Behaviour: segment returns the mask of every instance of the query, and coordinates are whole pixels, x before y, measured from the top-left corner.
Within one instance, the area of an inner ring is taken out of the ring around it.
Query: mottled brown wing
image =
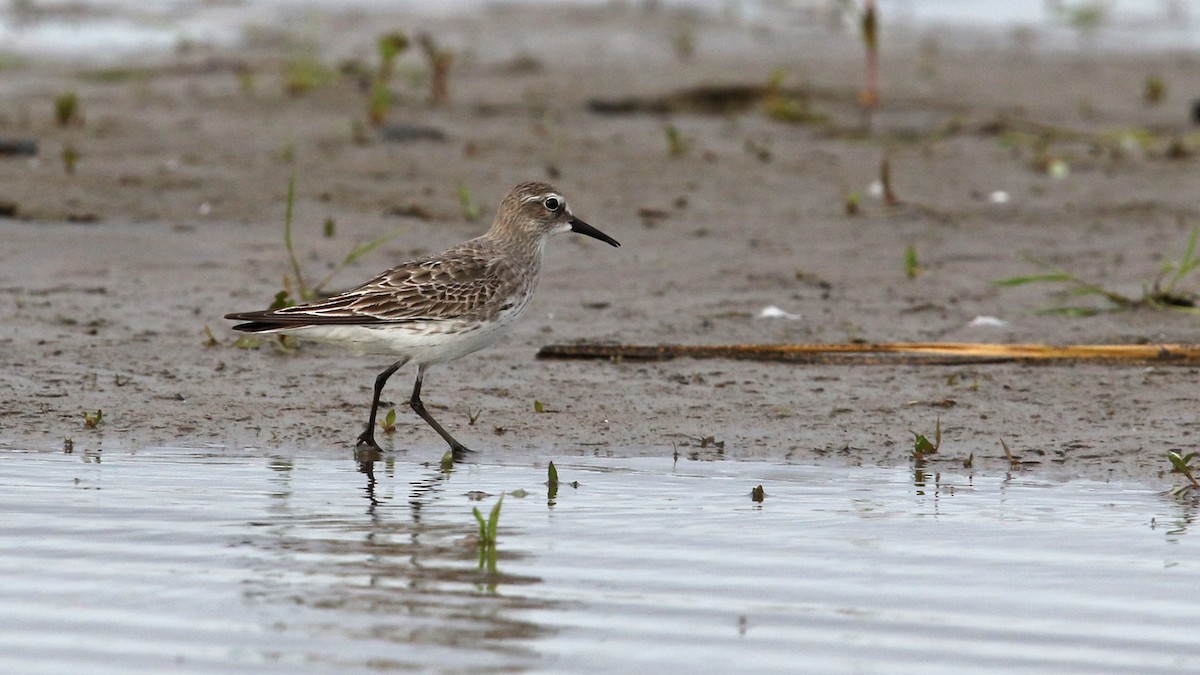
[[[470,249],[461,248],[438,255],[412,261],[387,271],[359,287],[325,300],[270,311],[245,313],[229,316],[236,319],[285,325],[371,324],[434,321],[461,318],[468,319],[486,311],[490,301],[502,302],[511,283],[501,271],[494,258]]]

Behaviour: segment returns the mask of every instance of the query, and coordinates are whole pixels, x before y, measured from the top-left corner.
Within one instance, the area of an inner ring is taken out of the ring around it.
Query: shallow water
[[[84,0],[68,3],[40,0],[22,11],[26,3],[0,4],[0,42],[4,52],[31,56],[76,59],[105,63],[135,57],[159,55],[201,44],[222,50],[239,43],[249,27],[292,22],[314,10],[370,11],[382,7],[425,13],[431,16],[476,16],[492,7],[517,4],[604,5],[611,0],[440,0],[435,4],[421,0],[247,0],[240,2],[205,2],[197,0],[161,0],[151,3],[122,0]],[[1200,13],[1200,0],[1105,0],[1101,2],[1066,2],[1058,13],[1047,0],[1011,0],[1001,3],[984,3],[977,0],[879,0],[885,36],[891,27],[906,27],[928,32],[967,30],[1003,35],[1016,31],[1039,31],[1039,49],[1057,50],[1093,47],[1123,51],[1148,51],[1197,49],[1200,38],[1192,23]],[[728,16],[752,25],[827,26],[834,3],[823,0],[783,3],[776,0],[661,0],[663,6],[699,10],[713,16]],[[1102,8],[1093,30],[1072,27],[1072,8],[1085,10],[1094,5]],[[979,36],[972,32],[962,36],[969,44]],[[847,13],[843,29],[847,31],[854,20]]]
[[[494,465],[486,455],[449,473],[399,458],[375,464],[373,481],[349,458],[151,448],[137,453],[0,453],[0,672],[70,672],[322,670],[564,671],[773,672],[1196,672],[1193,635],[1200,616],[1193,594],[1200,579],[1200,550],[1191,528],[1198,504],[1141,487],[1085,482],[1049,484],[1030,477],[936,477],[906,469],[812,467],[771,463],[559,456],[560,494],[547,500],[546,471],[534,461]],[[474,505],[486,514],[504,491],[496,574],[478,569]],[[761,483],[765,502],[751,501],[750,490]]]

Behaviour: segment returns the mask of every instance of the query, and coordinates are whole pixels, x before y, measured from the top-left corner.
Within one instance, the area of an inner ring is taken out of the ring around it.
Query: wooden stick
[[[679,345],[565,344],[544,346],[537,354],[538,358],[634,360],[668,360],[681,357],[790,362],[796,363],[880,365],[884,364],[939,365],[1028,362],[1046,363],[1079,361],[1173,365],[1200,365],[1200,344],[1151,344],[1129,345],[1109,344],[1073,345],[961,343],[917,343],[758,345]]]

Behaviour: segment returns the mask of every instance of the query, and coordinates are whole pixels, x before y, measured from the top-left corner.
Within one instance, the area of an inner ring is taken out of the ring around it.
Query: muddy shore
[[[254,30],[237,48],[189,47],[169,56],[106,67],[49,59],[16,59],[0,70],[0,137],[37,141],[37,155],[1,157],[0,295],[8,309],[0,327],[0,446],[55,451],[70,437],[76,446],[131,452],[151,445],[349,453],[366,414],[372,380],[386,364],[322,346],[238,348],[223,313],[268,305],[289,272],[282,236],[288,176],[296,175],[295,246],[307,277],[319,280],[355,245],[399,229],[397,237],[338,272],[330,287],[348,287],[407,257],[439,249],[484,231],[500,198],[520,180],[549,180],[566,193],[576,214],[622,241],[618,250],[578,236],[551,242],[541,289],[526,317],[501,344],[430,373],[424,394],[428,407],[457,437],[496,461],[588,453],[896,465],[907,463],[914,431],[930,435],[939,419],[944,439],[932,470],[1009,471],[1001,437],[1027,470],[1050,476],[1148,480],[1171,485],[1165,452],[1196,446],[1198,369],[1190,367],[1009,365],[865,367],[684,360],[656,363],[535,360],[540,345],[581,340],[713,344],[950,341],[1077,343],[1195,342],[1200,318],[1183,312],[1142,308],[1075,316],[1038,311],[1057,304],[1051,283],[999,288],[993,280],[1038,272],[1032,256],[1134,297],[1183,248],[1200,219],[1196,198],[1197,144],[1188,98],[1200,89],[1200,55],[1045,52],[1000,38],[963,48],[957,40],[885,32],[880,110],[866,129],[856,101],[863,55],[853,34],[803,24],[749,25],[736,19],[631,9],[505,9],[470,18],[307,14],[296,25]],[[397,141],[366,123],[367,98],[358,69],[375,64],[375,39],[387,30],[426,31],[457,54],[446,104],[429,105],[424,61],[406,52],[394,78],[388,128],[434,130]],[[763,88],[777,70],[791,102],[814,114],[804,124],[773,119],[759,94],[716,112],[673,95],[704,86]],[[387,393],[398,408],[398,431],[384,442],[396,452],[436,461],[444,449],[438,437],[404,407],[413,374],[402,370]],[[886,156],[899,205],[888,205],[870,192]],[[80,100],[77,119],[59,127],[53,100],[69,90]],[[288,94],[288,80],[306,63],[321,73],[311,90]],[[1166,100],[1152,106],[1143,96],[1149,75],[1168,83]],[[912,246],[922,270],[906,275],[905,249]],[[799,317],[756,318],[769,305]],[[84,412],[105,412],[98,428],[85,428]],[[679,35],[690,35],[695,53],[682,57]],[[1004,326],[971,325],[978,316],[998,317]],[[633,101],[632,111],[614,112],[604,104]],[[68,147],[76,156],[72,173],[63,164]],[[1075,302],[1106,309],[1098,297]]]

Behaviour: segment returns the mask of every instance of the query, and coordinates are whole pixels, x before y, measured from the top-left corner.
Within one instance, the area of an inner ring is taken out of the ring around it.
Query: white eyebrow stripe
[[[521,200],[522,204],[538,201],[539,202],[552,197],[557,199],[561,202],[565,201],[562,196],[555,193],[547,193],[542,195],[533,195],[525,197]]]

